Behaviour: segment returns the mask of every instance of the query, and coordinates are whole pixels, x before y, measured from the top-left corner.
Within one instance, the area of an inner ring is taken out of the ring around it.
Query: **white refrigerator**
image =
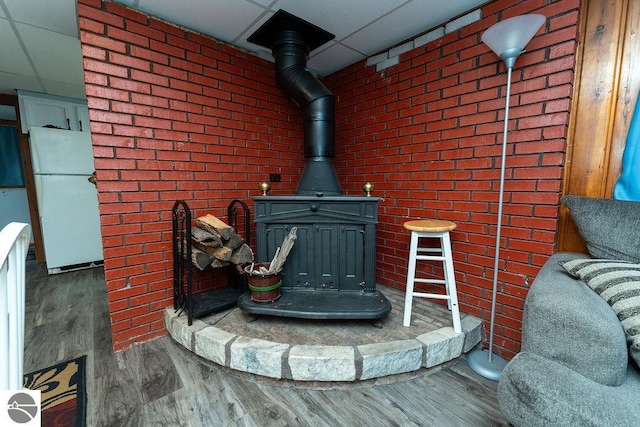
[[[87,179],[94,173],[94,159],[90,133],[32,126],[29,131],[30,145],[38,208],[47,267],[50,274],[93,265],[103,259],[103,253],[96,186]]]

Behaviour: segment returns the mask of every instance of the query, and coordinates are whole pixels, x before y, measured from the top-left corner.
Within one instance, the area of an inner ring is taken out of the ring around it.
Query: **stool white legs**
[[[461,333],[461,329],[460,318],[457,295],[450,238],[449,232],[424,232],[412,231],[411,237],[407,277],[403,326],[410,326],[412,303],[414,297],[438,299],[445,299],[452,314],[454,333]],[[416,262],[420,260],[431,261],[440,261],[443,263],[444,279],[427,279],[415,277]],[[421,292],[414,292],[414,283],[445,284],[446,294],[437,294]],[[419,238],[424,238],[439,239],[440,243],[440,248],[419,248]]]

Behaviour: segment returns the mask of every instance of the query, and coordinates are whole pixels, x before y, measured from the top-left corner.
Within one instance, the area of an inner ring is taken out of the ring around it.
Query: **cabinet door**
[[[20,95],[19,98],[22,127],[23,133],[27,133],[30,127],[35,126],[54,126],[58,128],[76,131],[82,131],[89,132],[90,130],[88,107],[86,103],[68,98],[57,99],[44,96],[40,97],[32,95]]]
[[[340,289],[341,284],[339,278],[339,262],[340,258],[338,238],[339,225],[329,224],[315,225],[316,239],[315,249],[316,277],[316,283],[315,288],[318,290],[335,290]]]
[[[29,128],[33,126],[45,126],[50,125],[64,129],[70,129],[70,121],[69,112],[67,104],[46,99],[28,98],[24,98],[21,107],[21,112],[24,117],[21,117],[22,121],[23,133],[27,133]]]
[[[340,267],[340,286],[341,290],[362,290],[365,279],[365,253],[364,249],[365,245],[365,233],[364,226],[358,225],[342,225],[340,228],[339,245],[340,243],[339,253],[341,254]]]
[[[75,114],[77,119],[74,123],[77,125],[77,129],[72,129],[84,132],[90,132],[90,126],[88,106],[84,105],[76,105],[75,108]]]

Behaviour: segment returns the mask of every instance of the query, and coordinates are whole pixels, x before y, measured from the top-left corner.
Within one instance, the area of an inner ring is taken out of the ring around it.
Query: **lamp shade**
[[[490,47],[500,58],[504,60],[508,67],[513,67],[516,59],[523,51],[525,47],[546,20],[545,16],[538,14],[527,14],[506,19],[495,24],[484,32],[482,36],[482,41]]]

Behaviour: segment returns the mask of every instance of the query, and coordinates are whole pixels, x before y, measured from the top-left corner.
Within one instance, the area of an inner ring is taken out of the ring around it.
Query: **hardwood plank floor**
[[[236,374],[224,368],[206,365],[175,343],[167,336],[114,354],[111,349],[110,326],[104,277],[101,269],[97,268],[48,276],[45,268],[30,261],[27,265],[25,356],[25,373],[85,354],[87,358],[87,426],[419,426],[491,426],[508,425],[499,411],[496,400],[496,383],[479,377],[468,368],[464,360],[434,373],[403,381],[369,387],[355,387],[351,385],[322,389],[276,385]]]

